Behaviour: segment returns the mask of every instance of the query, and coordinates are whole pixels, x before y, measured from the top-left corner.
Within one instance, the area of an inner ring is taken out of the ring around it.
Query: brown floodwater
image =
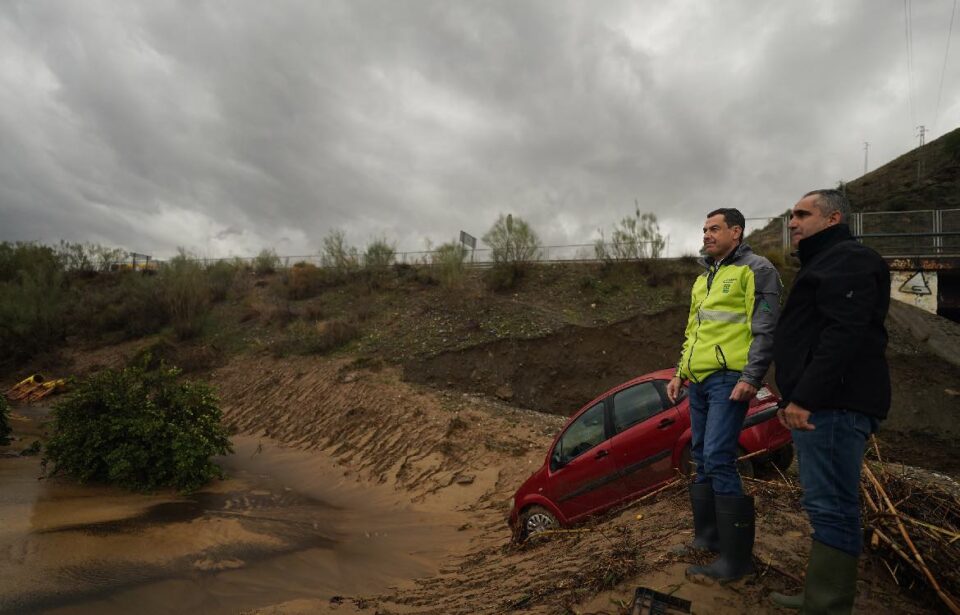
[[[401,581],[437,572],[441,559],[466,538],[457,528],[463,520],[454,514],[416,510],[398,493],[387,487],[362,485],[345,467],[336,465],[320,454],[280,448],[270,442],[243,436],[234,438],[235,453],[220,460],[229,477],[186,497],[171,493],[144,495],[101,486],[81,486],[62,479],[38,479],[41,469],[38,457],[0,458],[0,613],[96,614],[235,613],[298,598],[330,599],[336,596],[377,593]]]

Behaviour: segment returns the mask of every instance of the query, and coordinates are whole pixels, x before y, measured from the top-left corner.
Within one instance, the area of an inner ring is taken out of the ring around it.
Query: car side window
[[[551,458],[551,465],[555,469],[568,463],[580,455],[601,443],[605,440],[604,421],[604,404],[601,402],[590,408],[571,424],[558,441]]]
[[[614,405],[613,412],[614,431],[619,433],[635,425],[660,412],[664,409],[663,400],[659,391],[653,382],[644,382],[620,391],[613,396]]]
[[[662,395],[663,399],[667,400],[667,407],[674,407],[688,397],[688,387],[686,383],[681,385],[676,399],[674,403],[670,403],[666,395],[666,392],[668,381],[664,380],[657,380],[655,382]]]

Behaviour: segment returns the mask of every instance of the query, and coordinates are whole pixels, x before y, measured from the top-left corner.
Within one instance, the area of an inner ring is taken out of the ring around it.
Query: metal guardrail
[[[883,256],[893,258],[912,257],[933,258],[945,256],[960,256],[960,209],[941,209],[937,210],[919,210],[899,212],[859,212],[852,214],[848,223],[854,236]],[[784,253],[792,252],[788,227],[789,215],[780,216],[782,242]]]

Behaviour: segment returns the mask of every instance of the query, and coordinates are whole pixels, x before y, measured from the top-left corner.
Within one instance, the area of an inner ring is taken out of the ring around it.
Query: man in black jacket
[[[808,193],[793,208],[789,225],[793,244],[797,247],[801,266],[775,331],[774,356],[777,383],[786,406],[780,410],[779,420],[791,430],[797,451],[804,506],[813,528],[813,540],[803,594],[793,596],[774,594],[772,600],[782,606],[801,609],[803,613],[851,613],[855,596],[858,559],[863,542],[859,506],[860,469],[867,440],[886,416],[890,405],[890,377],[884,353],[888,339],[884,324],[889,304],[890,282],[888,265],[876,252],[854,240],[846,223],[850,210],[846,197],[837,190],[819,190]]]

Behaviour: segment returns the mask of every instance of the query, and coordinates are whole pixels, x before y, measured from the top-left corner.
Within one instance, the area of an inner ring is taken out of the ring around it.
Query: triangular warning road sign
[[[932,293],[925,277],[923,271],[918,271],[899,287],[900,292],[918,295],[931,295]]]

